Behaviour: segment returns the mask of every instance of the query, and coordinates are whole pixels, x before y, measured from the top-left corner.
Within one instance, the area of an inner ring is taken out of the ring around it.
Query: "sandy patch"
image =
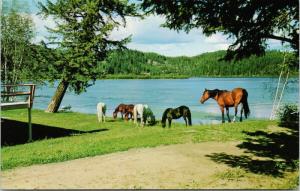
[[[166,146],[162,146],[154,148],[134,149],[128,151],[93,157],[83,158],[65,162],[30,166],[2,172],[2,188],[13,189],[23,188],[32,189],[37,188],[41,189],[70,188],[179,188],[191,184],[195,181],[201,184],[207,182],[207,178],[217,172],[230,168],[223,164],[218,164],[210,160],[206,155],[214,153],[225,152],[229,154],[242,154],[242,150],[236,147],[239,142],[228,142],[224,143],[214,142],[204,142],[206,143],[191,144],[193,143]]]

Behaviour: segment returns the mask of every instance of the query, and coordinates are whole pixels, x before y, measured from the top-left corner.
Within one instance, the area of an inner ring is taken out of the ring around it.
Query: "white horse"
[[[104,123],[105,121],[106,115],[105,117],[106,111],[106,104],[101,102],[100,101],[97,105],[97,111],[98,121],[101,122],[104,120]]]
[[[144,124],[148,122],[148,120],[151,124],[154,123],[155,123],[155,116],[154,116],[152,111],[149,107],[148,105],[138,104],[137,103],[134,107],[133,113],[134,119],[134,123],[137,124],[137,119],[138,115],[139,115],[141,119],[141,124],[143,128]]]

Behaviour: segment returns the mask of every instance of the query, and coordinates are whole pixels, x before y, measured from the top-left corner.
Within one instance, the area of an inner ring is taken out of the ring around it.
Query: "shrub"
[[[299,113],[298,106],[295,104],[287,104],[279,108],[279,110],[277,112],[278,115],[280,120],[280,126],[290,127],[297,128],[299,124]]]

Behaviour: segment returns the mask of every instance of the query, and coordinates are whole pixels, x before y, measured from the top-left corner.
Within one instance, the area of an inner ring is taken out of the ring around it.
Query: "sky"
[[[164,18],[160,16],[156,16],[152,15],[144,19],[134,18],[131,17],[127,18],[127,24],[125,28],[121,27],[116,30],[114,30],[111,36],[114,39],[120,39],[132,35],[132,41],[126,45],[128,48],[146,52],[153,52],[167,56],[193,56],[208,52],[220,50],[226,50],[233,41],[233,39],[227,39],[228,36],[225,36],[220,33],[207,37],[202,34],[200,29],[193,29],[188,34],[182,31],[177,32],[160,26],[164,22]],[[35,25],[36,32],[36,36],[33,41],[36,43],[46,39],[44,38],[50,34],[47,31],[46,26],[51,28],[55,27],[55,23],[51,17],[44,19],[37,15],[38,11],[37,3],[41,1],[43,2],[46,0],[17,0],[22,2],[26,2],[25,6],[27,11],[31,16]],[[281,43],[273,40],[268,42],[269,44],[269,49],[281,49]],[[12,1],[13,0],[8,0],[4,2]]]

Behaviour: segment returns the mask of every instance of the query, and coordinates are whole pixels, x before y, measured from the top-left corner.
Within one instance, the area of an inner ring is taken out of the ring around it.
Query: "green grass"
[[[249,120],[242,123],[235,123],[215,125],[197,125],[187,128],[182,124],[174,122],[172,128],[167,128],[163,129],[160,125],[149,127],[137,127],[131,122],[125,122],[117,120],[108,119],[107,123],[98,123],[96,115],[76,113],[58,113],[54,114],[48,113],[38,110],[34,110],[32,115],[34,124],[40,124],[67,129],[71,129],[83,131],[91,131],[105,128],[109,130],[97,132],[81,134],[75,134],[71,136],[56,138],[47,138],[29,143],[12,146],[5,146],[1,148],[2,160],[2,170],[10,169],[23,166],[29,166],[35,164],[42,164],[63,161],[85,157],[99,155],[121,151],[125,151],[132,148],[151,147],[173,144],[192,142],[215,141],[224,141],[243,140],[248,136],[242,131],[249,131],[266,130],[267,125],[275,125],[274,121],[257,120],[253,121]],[[2,112],[2,117],[27,122],[27,110],[11,110]]]

